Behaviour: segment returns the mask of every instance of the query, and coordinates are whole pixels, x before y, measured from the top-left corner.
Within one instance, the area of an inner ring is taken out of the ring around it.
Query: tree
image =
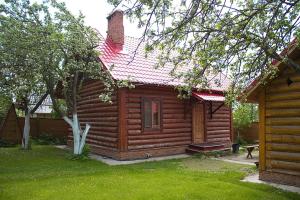
[[[0,5],[0,25],[1,29],[0,38],[0,89],[1,93],[9,95],[17,101],[19,108],[25,112],[25,121],[23,133],[22,146],[25,149],[29,149],[30,117],[35,112],[39,106],[47,96],[44,85],[39,74],[39,65],[36,61],[37,56],[41,47],[38,42],[37,38],[39,30],[32,21],[35,16],[30,15],[26,13],[22,13],[23,10],[19,10],[17,6],[23,6],[27,4],[14,1],[10,1],[14,3],[10,8],[6,7],[4,3]],[[34,6],[30,9],[38,11],[38,7]]]
[[[0,125],[3,118],[4,118],[10,105],[11,105],[11,101],[10,97],[4,94],[0,94]]]
[[[233,107],[233,125],[235,129],[239,132],[241,130],[250,126],[252,122],[258,121],[258,112],[257,105],[248,103],[236,103]]]
[[[32,83],[34,87],[41,86],[50,96],[55,110],[72,128],[74,146],[73,153],[77,155],[81,154],[84,146],[86,137],[91,126],[87,123],[83,131],[77,114],[77,101],[82,83],[87,79],[97,79],[102,81],[106,87],[105,91],[98,95],[100,99],[109,103],[112,92],[118,87],[129,86],[128,81],[115,81],[103,67],[99,61],[99,51],[96,49],[100,43],[99,34],[92,28],[84,24],[84,15],[75,16],[68,11],[64,3],[59,3],[54,0],[49,1],[45,1],[41,4],[18,0],[7,0],[3,7],[7,16],[17,16],[17,20],[21,25],[28,24],[32,25],[29,30],[33,30],[33,37],[27,39],[28,43],[24,45],[31,55],[29,67],[35,64],[34,72],[38,78],[36,82]],[[63,96],[67,109],[63,106],[59,100],[59,96]],[[26,80],[33,75],[22,72],[20,74],[26,76]],[[18,28],[15,32],[19,33],[20,29]],[[23,51],[18,55],[23,56]],[[7,54],[13,54],[16,52],[11,52]],[[14,58],[11,63],[15,62]],[[17,40],[19,38],[12,38]]]
[[[73,152],[76,156],[81,154],[84,146],[86,137],[91,126],[89,124],[85,124],[85,129],[82,130],[77,112],[77,100],[79,97],[79,92],[83,82],[87,79],[96,79],[102,81],[106,87],[104,92],[99,94],[99,98],[105,102],[111,102],[111,96],[114,90],[119,87],[131,87],[131,84],[127,81],[117,81],[112,78],[106,69],[105,70],[99,61],[99,52],[96,48],[100,43],[99,34],[92,28],[84,24],[84,16],[81,14],[77,17],[73,15],[68,11],[63,3],[59,3],[52,1],[52,5],[56,10],[55,15],[49,21],[52,27],[56,27],[50,31],[52,31],[51,35],[55,37],[54,43],[51,43],[51,52],[47,53],[50,59],[46,62],[47,69],[44,69],[42,73],[53,103],[54,108],[72,128],[73,136],[74,150]],[[59,104],[57,100],[57,86],[61,87],[63,96],[67,107],[67,111],[63,109],[64,107]],[[55,50],[55,54],[50,53]]]
[[[160,67],[169,62],[174,64],[176,69],[188,64],[192,65],[192,69],[188,72],[182,73],[178,72],[173,75],[183,78],[188,85],[182,88],[188,91],[195,87],[203,88],[207,87],[207,77],[202,75],[213,72],[221,72],[226,73],[233,79],[232,88],[229,92],[229,97],[240,93],[244,87],[256,77],[273,75],[277,70],[267,66],[274,60],[281,61],[291,66],[300,73],[300,65],[296,63],[285,55],[278,54],[285,48],[288,48],[291,41],[294,36],[299,38],[300,6],[299,0],[279,0],[275,1],[263,0],[254,1],[250,0],[214,0],[204,1],[198,0],[190,1],[184,0],[180,1],[164,0],[137,0],[133,1],[123,0],[109,0],[114,6],[125,9],[125,13],[133,20],[138,21],[139,27],[144,27],[144,33],[140,40],[147,42],[146,50],[151,51],[155,48],[161,50],[160,61]]]

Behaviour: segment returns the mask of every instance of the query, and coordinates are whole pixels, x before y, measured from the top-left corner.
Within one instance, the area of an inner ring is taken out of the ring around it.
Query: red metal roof
[[[224,95],[220,94],[215,94],[200,92],[193,92],[192,95],[193,96],[198,99],[204,101],[209,101],[224,102],[225,100],[225,99]]]
[[[164,67],[156,68],[158,61],[157,57],[159,54],[159,52],[155,51],[145,57],[145,52],[144,50],[145,44],[141,43],[140,47],[137,49],[140,40],[132,37],[125,36],[125,43],[122,49],[114,44],[110,39],[106,39],[102,38],[99,48],[101,54],[100,59],[102,62],[110,72],[114,79],[119,80],[131,80],[129,81],[145,84],[166,85],[173,86],[184,85],[183,81],[170,75],[170,73],[174,67],[171,63],[167,63]],[[224,91],[228,89],[230,82],[228,78],[222,73],[211,75],[206,77],[210,80],[210,85],[208,89],[219,91]],[[188,66],[178,68],[176,72],[186,72],[192,68]],[[216,84],[221,81],[220,85]],[[134,53],[136,50],[136,54]]]

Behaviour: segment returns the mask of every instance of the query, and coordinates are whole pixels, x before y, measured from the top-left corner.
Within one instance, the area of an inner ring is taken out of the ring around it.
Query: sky
[[[73,14],[78,14],[80,10],[84,15],[86,18],[85,17],[86,24],[95,28],[104,36],[106,36],[107,24],[107,20],[106,18],[111,11],[112,11],[114,7],[108,3],[107,2],[106,0],[58,0],[61,2],[65,2],[67,7]],[[125,35],[130,36],[136,37],[140,37],[142,34],[142,29],[138,29],[137,27],[137,23],[131,23],[125,16],[124,19],[124,27]]]

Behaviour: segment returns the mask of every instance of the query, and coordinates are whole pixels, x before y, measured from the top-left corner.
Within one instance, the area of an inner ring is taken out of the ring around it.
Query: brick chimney
[[[118,49],[122,49],[124,44],[124,35],[123,16],[123,11],[119,10],[116,10],[113,12],[107,17],[108,21],[107,39],[111,39],[112,41]]]

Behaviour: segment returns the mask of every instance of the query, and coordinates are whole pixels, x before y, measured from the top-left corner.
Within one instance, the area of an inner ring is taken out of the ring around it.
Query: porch
[[[190,144],[186,150],[187,153],[194,153],[214,151],[225,151],[230,150],[231,145],[232,141],[232,117],[231,108],[225,104],[225,98],[223,94],[219,93],[215,93],[193,92],[192,115],[192,144]]]

